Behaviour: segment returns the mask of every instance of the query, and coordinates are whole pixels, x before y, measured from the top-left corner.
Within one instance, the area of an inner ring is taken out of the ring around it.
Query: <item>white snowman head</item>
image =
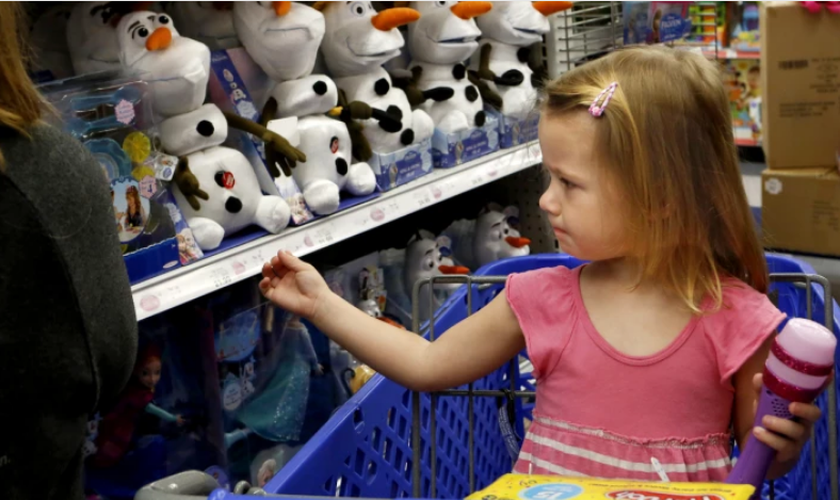
[[[126,15],[120,21],[117,27],[121,63],[125,70],[150,82],[153,95],[155,112],[166,117],[179,115],[198,109],[205,100],[209,78],[210,52],[207,46],[194,40],[180,36],[169,15],[147,11],[143,11]]]
[[[491,11],[492,6],[490,2],[480,1],[459,2],[453,1],[431,1],[429,2],[411,2],[410,6],[420,12],[421,16],[420,20],[409,25],[409,49],[413,59],[419,61],[440,64],[452,64],[459,63],[469,58],[478,47],[477,39],[482,34],[473,18]]]
[[[357,308],[361,310],[370,316],[378,319],[382,317],[382,313],[376,300],[372,298],[362,300],[357,303]]]
[[[426,231],[421,231],[409,244],[406,250],[405,269],[405,278],[406,292],[411,297],[416,281],[442,275],[461,275],[469,273],[469,269],[461,266],[456,266],[451,258],[452,253],[450,249],[451,243],[449,237],[441,236],[436,238]],[[434,289],[458,288],[459,284],[453,285],[436,285]]]
[[[525,256],[530,254],[530,240],[521,236],[519,232],[511,226],[518,216],[518,210],[514,207],[506,207],[504,211],[490,210],[480,215],[476,222],[473,244],[473,251],[478,265],[482,266],[501,259],[519,256]]]
[[[205,44],[212,50],[222,50],[236,47],[240,45],[233,22],[233,2],[223,1],[177,1],[169,3],[166,10],[173,18],[183,35]]]
[[[326,24],[326,32],[321,48],[327,66],[332,76],[339,77],[363,74],[398,56],[405,43],[404,39],[398,27],[415,21],[421,17],[418,11],[408,8],[390,8],[377,13],[370,2],[359,1],[349,2],[319,2],[318,6],[324,15]]]
[[[261,2],[236,2],[233,9],[234,23],[238,37],[249,54],[270,78],[276,82],[294,80],[312,74],[318,50],[325,33],[325,23],[323,15],[315,9],[306,5],[294,2]]]
[[[571,7],[572,3],[567,1],[546,1],[532,2],[521,1],[517,2],[494,2],[492,11],[475,19],[482,36],[513,46],[528,46],[542,40],[542,36],[550,30],[548,16]]]
[[[119,44],[115,27],[125,12],[130,10],[131,3],[113,2],[78,2],[73,8],[67,24],[66,35],[66,40],[75,73],[79,75],[100,71],[117,70],[121,69],[119,54]]]

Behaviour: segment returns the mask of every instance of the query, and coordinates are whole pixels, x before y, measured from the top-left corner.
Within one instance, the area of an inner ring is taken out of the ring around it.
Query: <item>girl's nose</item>
[[[559,216],[561,211],[559,203],[556,199],[556,197],[552,194],[550,189],[547,189],[541,196],[539,200],[539,205],[542,210],[547,213],[554,216]]]

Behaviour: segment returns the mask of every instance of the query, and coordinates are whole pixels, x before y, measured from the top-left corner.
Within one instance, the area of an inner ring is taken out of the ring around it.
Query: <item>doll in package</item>
[[[118,233],[130,279],[134,283],[181,265],[187,264],[203,256],[167,185],[174,175],[177,158],[165,154],[160,150],[157,130],[152,120],[150,95],[144,82],[88,78],[67,80],[42,89],[60,114],[62,127],[84,144],[98,162],[102,170],[104,181],[110,183],[115,226]]]

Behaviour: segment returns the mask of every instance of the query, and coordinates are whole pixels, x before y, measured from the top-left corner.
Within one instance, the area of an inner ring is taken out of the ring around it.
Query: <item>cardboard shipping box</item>
[[[761,7],[760,27],[761,31],[761,84],[763,103],[762,121],[763,142],[768,168],[793,168],[826,167],[833,165],[840,146],[840,16],[825,11],[815,14],[809,12],[797,2],[762,2]]]
[[[807,169],[765,170],[762,174],[762,229],[765,248],[836,256],[840,256],[840,176],[835,168],[827,169]]]

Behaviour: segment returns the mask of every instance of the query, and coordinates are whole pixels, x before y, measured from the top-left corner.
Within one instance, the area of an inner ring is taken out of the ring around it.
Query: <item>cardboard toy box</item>
[[[432,141],[432,152],[433,164],[435,168],[451,168],[497,151],[500,147],[499,140],[498,119],[492,115],[487,114],[486,123],[481,127],[473,128],[450,133],[446,133],[439,129],[435,129]]]
[[[762,229],[765,247],[769,248],[818,254],[840,256],[840,176],[835,168],[808,169],[766,170],[762,173]]]
[[[761,5],[761,84],[764,107],[763,114],[763,144],[769,168],[794,168],[827,167],[834,164],[836,155],[840,147],[840,16],[824,11],[812,15],[797,2],[768,2]]]
[[[625,500],[749,500],[755,489],[751,486],[703,483],[661,483],[605,480],[590,478],[568,478],[552,476],[506,474],[488,487],[469,496],[466,500],[507,500],[511,499],[528,500],[589,500],[602,499]]]

